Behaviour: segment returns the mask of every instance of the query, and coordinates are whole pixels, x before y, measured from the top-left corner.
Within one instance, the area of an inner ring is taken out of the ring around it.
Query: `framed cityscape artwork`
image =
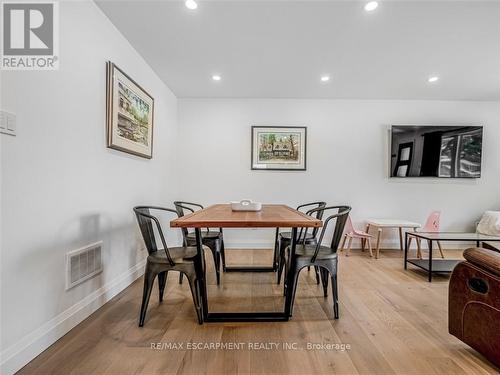
[[[153,150],[154,99],[138,84],[114,64],[108,61],[107,66],[107,104],[106,108],[107,124],[107,146],[111,148],[146,158],[151,159]]]
[[[306,153],[307,127],[257,126],[252,126],[251,170],[306,170]]]

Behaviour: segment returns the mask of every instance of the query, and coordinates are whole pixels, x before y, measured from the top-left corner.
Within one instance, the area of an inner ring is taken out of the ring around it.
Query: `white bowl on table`
[[[231,201],[231,203],[230,203],[232,211],[261,211],[262,207],[262,203],[258,202],[253,202],[252,200],[248,199],[244,199],[240,201]]]

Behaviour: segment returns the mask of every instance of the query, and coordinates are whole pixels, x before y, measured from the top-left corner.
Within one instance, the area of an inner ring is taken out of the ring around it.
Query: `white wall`
[[[177,99],[92,1],[60,2],[60,70],[47,72],[37,71],[1,72],[1,109],[17,114],[17,137],[1,136],[2,251],[1,256],[1,342],[3,373],[7,374],[17,369],[143,272],[145,256],[132,209],[134,205],[148,203],[165,205],[175,198],[174,174],[177,127]],[[106,148],[105,131],[105,62],[110,59],[145,88],[155,98],[154,158],[148,160]],[[65,292],[65,253],[99,240],[103,241],[104,273],[70,290]]]
[[[182,178],[184,185],[181,198],[207,204],[247,198],[269,203],[286,203],[294,206],[307,201],[324,200],[331,204],[347,203],[353,207],[352,218],[360,227],[366,217],[401,218],[423,222],[431,210],[442,210],[442,230],[470,230],[483,211],[489,209],[500,209],[500,103],[469,102],[379,101],[287,100],[278,99],[246,100],[221,99],[217,100],[179,99],[179,156],[183,166]],[[388,179],[388,128],[390,124],[484,124],[483,176],[480,180],[409,179]],[[250,171],[250,129],[251,125],[303,125],[308,127],[307,172]],[[228,246],[268,246],[272,243],[273,232],[261,231],[226,231]],[[389,233],[383,246],[397,246],[399,241],[394,233]]]

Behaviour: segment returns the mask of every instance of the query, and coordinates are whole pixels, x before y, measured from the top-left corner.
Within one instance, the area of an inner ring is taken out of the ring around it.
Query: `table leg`
[[[400,245],[400,251],[402,252],[404,251],[403,244],[403,236],[402,227],[399,227],[399,231]]]
[[[377,240],[376,247],[376,259],[380,258],[379,257],[380,247],[380,241],[382,232],[382,228],[378,228]]]
[[[197,279],[202,308],[203,317],[205,321],[208,316],[208,299],[206,286],[205,269],[205,263],[204,254],[202,246],[201,228],[195,228],[196,243],[197,251],[197,256],[200,260],[194,264],[198,266],[196,266]]]
[[[431,282],[432,282],[432,252],[433,254],[432,247],[432,240],[430,240],[428,241],[429,253],[429,259],[428,276],[428,281]]]
[[[290,254],[289,262],[290,260],[289,268],[286,281],[287,282],[286,289],[285,308],[284,312],[285,320],[289,320],[291,313],[291,309],[293,301],[293,289],[290,285],[294,283],[293,282],[295,275],[295,265],[296,257],[295,259],[296,244],[297,228],[292,228],[291,237]]]
[[[365,249],[366,243],[367,242],[366,239],[362,239],[361,242],[362,240],[362,251],[366,250]],[[367,233],[369,233],[370,225],[371,224],[367,224],[365,231]]]

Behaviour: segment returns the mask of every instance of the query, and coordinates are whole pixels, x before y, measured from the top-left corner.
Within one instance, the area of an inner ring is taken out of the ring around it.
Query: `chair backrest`
[[[433,211],[429,216],[425,224],[422,228],[421,231],[426,232],[439,232],[440,228],[440,215],[441,215],[440,211]]]
[[[175,264],[171,258],[161,225],[157,217],[151,214],[151,210],[159,210],[176,214],[176,210],[161,207],[149,206],[138,206],[133,208],[135,214],[149,255],[156,253],[159,249],[156,242],[154,231],[153,223],[157,228],[163,248],[168,260],[171,265]]]
[[[196,210],[203,209],[203,206],[199,204],[195,203],[179,201],[173,201],[178,217],[181,217],[191,213],[194,213]],[[184,240],[186,241],[186,238],[189,233],[188,229],[186,228],[182,228],[182,232]]]
[[[344,233],[352,233],[356,230],[355,229],[352,222],[350,215],[348,215],[346,222],[345,229]]]
[[[310,211],[320,208],[322,208],[326,207],[326,202],[320,201],[316,202],[313,202],[300,205],[297,208],[298,211],[304,211],[309,215],[314,216],[316,219],[321,220],[323,216],[324,211],[320,210],[316,211],[311,214],[310,215]],[[319,230],[319,228],[315,228],[312,230],[312,234],[315,238]]]
[[[335,254],[338,249],[344,230],[346,222],[348,218],[351,207],[342,205],[340,206],[334,206],[324,207],[309,211],[312,215],[316,210],[322,210],[323,212],[332,211],[336,212],[324,219],[323,225],[317,243],[315,252],[311,260],[314,263],[318,254],[322,241],[331,223],[335,222],[335,226],[330,247]],[[307,233],[307,227],[303,236],[305,237]]]

